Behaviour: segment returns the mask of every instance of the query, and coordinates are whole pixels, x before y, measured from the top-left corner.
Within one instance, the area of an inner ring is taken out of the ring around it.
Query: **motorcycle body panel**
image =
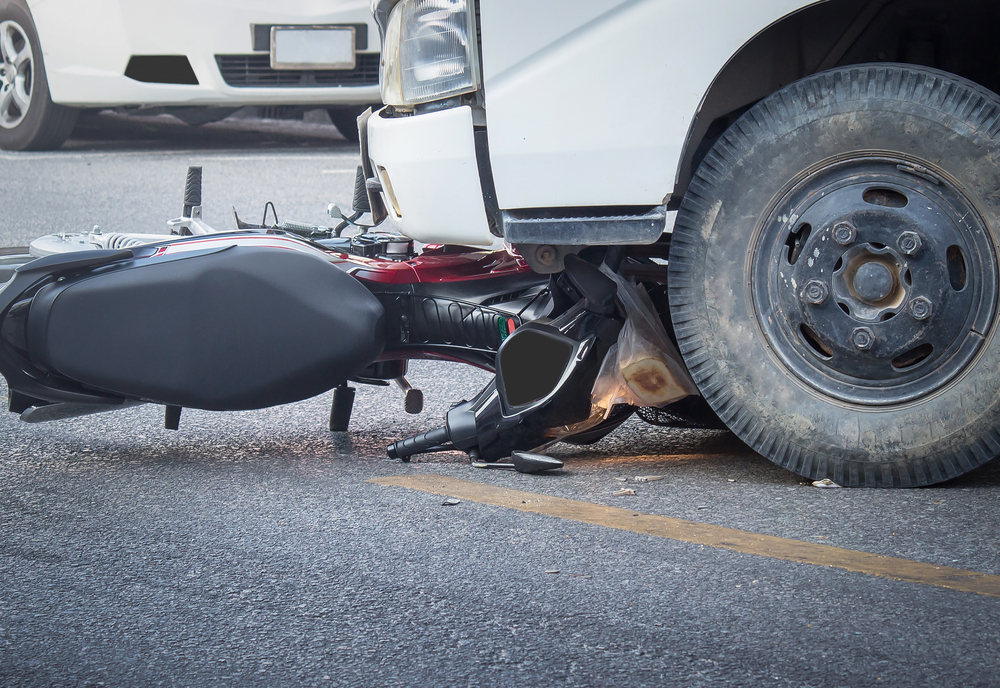
[[[4,299],[4,317],[4,374],[13,390],[44,401],[74,401],[38,388],[53,380],[62,388],[85,390],[99,396],[150,401],[168,405],[215,410],[251,409],[292,402],[319,394],[352,377],[381,354],[385,337],[384,311],[377,299],[351,276],[320,256],[276,246],[217,245],[172,252],[149,246],[107,265],[39,268],[31,262],[3,290],[15,289],[34,273],[38,278],[28,289]],[[36,384],[18,385],[25,376]]]

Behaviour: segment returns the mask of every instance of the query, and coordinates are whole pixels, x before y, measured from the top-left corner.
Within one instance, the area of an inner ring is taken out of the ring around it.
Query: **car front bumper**
[[[379,34],[365,3],[317,3],[310,0],[291,0],[279,6],[266,0],[175,0],[169,3],[146,0],[119,0],[110,7],[100,0],[74,0],[70,2],[28,0],[41,43],[50,93],[54,103],[82,107],[197,105],[237,106],[250,105],[365,105],[381,102],[377,73]],[[251,25],[349,25],[368,28],[356,48],[360,64],[365,64],[363,79],[347,77],[346,85],[332,85],[338,82],[307,77],[300,86],[287,71],[270,70],[269,51],[255,48]],[[185,55],[198,81],[197,85],[139,82],[124,75],[131,56],[170,56]],[[222,62],[240,58],[225,77]]]
[[[372,115],[367,124],[369,158],[382,186],[382,196],[392,222],[400,232],[416,240],[429,243],[445,243],[478,246],[498,245],[500,241],[489,230],[476,155],[471,107],[463,106],[440,111],[404,117],[385,117],[385,109]]]

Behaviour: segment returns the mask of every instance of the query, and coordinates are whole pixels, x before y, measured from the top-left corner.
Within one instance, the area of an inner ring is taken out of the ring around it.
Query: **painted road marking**
[[[1000,576],[823,545],[712,525],[524,491],[512,490],[454,478],[424,475],[380,477],[369,481],[375,484],[400,487],[480,503],[658,537],[767,557],[819,566],[831,567],[864,574],[1000,598]]]

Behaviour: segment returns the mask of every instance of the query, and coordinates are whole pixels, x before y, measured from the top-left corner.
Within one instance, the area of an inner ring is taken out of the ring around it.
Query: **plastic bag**
[[[595,382],[592,394],[592,405],[606,418],[615,404],[629,404],[641,407],[661,407],[690,395],[697,395],[698,391],[677,350],[670,340],[648,295],[642,286],[626,280],[603,265],[601,270],[618,284],[618,298],[626,312],[626,322],[619,335],[617,343],[609,349]]]

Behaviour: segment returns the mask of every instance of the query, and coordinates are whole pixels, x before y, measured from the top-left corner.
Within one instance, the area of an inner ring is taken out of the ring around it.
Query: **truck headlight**
[[[408,106],[478,90],[480,81],[474,7],[474,0],[402,0],[391,10],[385,32],[380,77],[382,101],[387,105]]]

